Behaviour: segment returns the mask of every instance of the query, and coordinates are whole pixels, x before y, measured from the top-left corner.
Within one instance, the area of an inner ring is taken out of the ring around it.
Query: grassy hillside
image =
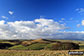
[[[80,49],[84,49],[84,41],[76,41],[76,40],[51,40],[50,39],[48,40],[48,39],[36,39],[36,40],[0,40],[0,43],[8,43],[8,44],[13,45],[11,47],[8,47],[7,48],[5,47],[5,49],[11,49],[11,50],[42,50],[45,49],[46,50],[52,49],[52,47],[58,47],[59,46],[61,48],[62,47],[62,49],[66,47],[67,48],[68,47],[67,44],[64,44],[64,46],[59,45],[59,43],[62,43],[63,44],[63,43],[68,43],[69,44],[69,43],[75,43],[78,44],[80,46]],[[57,44],[58,44],[58,45]],[[65,46],[65,47],[64,46]],[[67,47],[66,46],[67,46]]]

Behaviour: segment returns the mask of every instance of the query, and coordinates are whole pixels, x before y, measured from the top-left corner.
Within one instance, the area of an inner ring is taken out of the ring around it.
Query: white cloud
[[[50,38],[61,39],[65,39],[63,38],[68,39],[84,39],[83,36],[84,36],[84,32],[82,31],[83,32],[76,31],[78,32],[67,32],[63,30],[66,30],[67,28],[64,24],[60,24],[60,23],[53,21],[55,20],[49,19],[39,18],[41,19],[36,19],[33,21],[19,21],[11,22],[7,22],[7,23],[6,25],[4,20],[0,21],[0,39],[29,39],[44,38]],[[62,30],[64,31],[59,31]]]
[[[14,12],[12,11],[7,12],[11,15],[13,15]]]
[[[83,13],[84,15],[84,8],[77,8],[76,11],[82,15]]]
[[[2,25],[6,22],[3,20],[2,20],[0,21],[0,25]]]
[[[84,20],[81,21],[83,22],[81,22],[84,27]]]
[[[8,17],[4,16],[0,16],[4,19],[8,19]]]
[[[59,23],[54,21],[51,19],[46,19],[40,18],[42,19],[37,19],[34,21],[39,23],[38,26],[42,26],[43,27],[48,26],[48,29],[56,29],[59,30],[68,28],[63,25],[65,24],[59,24]]]

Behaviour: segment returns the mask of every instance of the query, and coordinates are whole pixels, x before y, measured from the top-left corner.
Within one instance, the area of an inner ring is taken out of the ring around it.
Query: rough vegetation
[[[84,54],[82,55],[69,55],[68,52],[69,50],[63,50],[59,51],[60,50],[55,51],[45,50],[29,50],[31,51],[23,50],[0,50],[0,56],[84,56]],[[74,50],[75,51],[84,51],[84,50]],[[72,50],[70,50],[70,51],[74,51]]]

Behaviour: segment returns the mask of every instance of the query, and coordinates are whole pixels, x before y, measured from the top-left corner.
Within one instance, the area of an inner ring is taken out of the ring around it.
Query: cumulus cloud
[[[2,20],[0,21],[0,25],[2,25],[6,22],[3,20]]]
[[[4,19],[8,19],[8,17],[4,16],[0,16]]]
[[[13,15],[14,12],[12,11],[7,12],[11,15]]]
[[[84,20],[81,21],[83,22],[81,22],[84,27]]]
[[[57,39],[81,39],[79,38],[83,39],[84,33],[83,31],[81,32],[76,31],[78,32],[70,32],[62,31],[68,29],[68,27],[67,27],[63,24],[61,24],[57,22],[53,21],[55,20],[49,19],[39,18],[41,19],[36,19],[33,21],[22,21],[8,22],[6,24],[4,20],[1,20],[0,23],[0,39],[30,39],[45,38],[50,38],[54,39],[52,38]]]

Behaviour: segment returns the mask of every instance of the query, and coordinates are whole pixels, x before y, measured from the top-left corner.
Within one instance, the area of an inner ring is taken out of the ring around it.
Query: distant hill
[[[45,44],[54,43],[60,43],[60,41],[57,41],[44,39],[39,38],[41,39],[30,40],[32,41],[26,40],[28,41],[24,41],[20,44],[27,46],[25,45],[29,45],[37,43],[47,43]]]
[[[41,39],[40,37],[40,39],[26,40],[0,40],[1,46],[0,47],[2,47],[3,46],[2,43],[4,44],[4,49],[10,49],[21,50],[19,49],[24,50],[43,50],[41,49],[50,50],[64,50],[75,49],[79,49],[79,44],[82,44],[83,44],[83,42],[84,44],[84,41],[80,41],[66,40],[58,40],[52,39],[54,40],[50,39]],[[4,43],[6,43],[12,45],[12,46],[7,47]],[[82,46],[83,49],[83,45]]]
[[[54,43],[52,42],[58,42],[59,43],[61,41],[57,41],[45,39],[39,38],[41,39],[32,40],[32,42],[36,42],[43,43],[52,43],[50,42]]]
[[[28,49],[34,50],[33,49],[35,50],[38,49],[47,49],[56,50],[60,50],[64,49],[62,50],[75,49],[79,49],[79,45],[77,43],[69,42],[65,42],[53,40],[43,39],[37,39],[33,40],[29,41],[30,40],[26,41],[23,41],[21,44],[24,46],[28,46]]]

